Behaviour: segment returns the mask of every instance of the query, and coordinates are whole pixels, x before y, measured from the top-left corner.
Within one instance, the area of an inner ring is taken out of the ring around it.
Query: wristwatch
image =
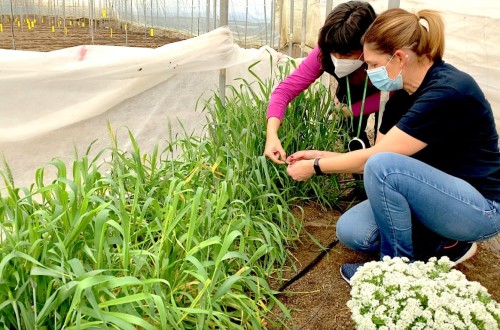
[[[322,158],[316,158],[313,165],[316,175],[325,175],[324,171],[323,173],[319,165],[319,160]]]

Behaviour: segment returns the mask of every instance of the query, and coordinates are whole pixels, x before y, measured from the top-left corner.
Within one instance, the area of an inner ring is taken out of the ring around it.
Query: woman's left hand
[[[322,157],[322,152],[318,150],[302,150],[297,152],[296,152],[291,155],[286,159],[286,163],[289,164],[293,164],[298,161],[303,160],[313,159]]]
[[[296,160],[288,165],[287,169],[287,173],[296,181],[306,181],[315,174],[314,168],[313,166],[314,160],[308,159],[303,160]]]

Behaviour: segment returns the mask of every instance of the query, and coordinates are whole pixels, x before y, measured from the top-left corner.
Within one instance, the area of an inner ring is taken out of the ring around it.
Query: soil
[[[355,263],[376,260],[377,256],[353,251],[339,242],[313,268],[297,281],[290,285],[280,297],[280,301],[292,311],[292,318],[296,329],[303,330],[334,329],[355,329],[354,323],[351,319],[351,313],[346,304],[350,297],[350,287],[340,276],[339,269],[342,263]],[[478,243],[478,252],[474,257],[458,265],[456,269],[464,273],[469,280],[478,282],[487,289],[493,299],[500,302],[500,254],[488,243]],[[335,224],[342,212],[334,210],[326,210],[315,204],[303,205],[304,216],[303,224],[308,233],[314,237],[324,248],[335,239]],[[284,278],[290,279],[313,260],[319,254],[320,249],[310,238],[308,234],[304,233],[299,244],[290,252],[298,267],[297,271],[293,271],[289,268],[285,273]]]
[[[292,320],[287,322],[288,326],[298,329],[354,329],[350,311],[345,304],[350,298],[350,286],[340,277],[339,270],[341,264],[347,262],[361,262],[374,260],[376,256],[355,252],[340,243],[334,246],[317,264],[302,277],[288,287],[279,297],[280,301],[291,310]],[[183,36],[177,36],[165,31],[155,31],[155,35],[151,36],[148,29],[136,29],[125,34],[114,22],[98,21],[94,29],[94,39],[89,33],[88,20],[84,26],[76,21],[66,29],[58,27],[52,32],[51,18],[46,18],[42,24],[40,17],[32,30],[25,25],[21,28],[14,24],[15,50],[48,51],[88,44],[144,47],[155,48],[173,42],[181,40]],[[336,210],[326,210],[315,204],[303,205],[303,226],[309,234],[304,233],[296,248],[289,251],[296,264],[296,271],[289,267],[284,270],[284,280],[290,279],[317,256],[321,249],[313,241],[309,235],[313,236],[324,248],[335,239],[335,224],[342,211]],[[500,301],[500,255],[497,249],[486,243],[479,243],[478,253],[475,257],[457,266],[457,269],[463,272],[469,280],[480,282],[496,301]],[[11,25],[5,16],[0,16],[0,22],[4,30],[0,33],[0,48],[13,49],[14,42],[12,36]],[[278,289],[283,284],[271,279],[272,288]]]

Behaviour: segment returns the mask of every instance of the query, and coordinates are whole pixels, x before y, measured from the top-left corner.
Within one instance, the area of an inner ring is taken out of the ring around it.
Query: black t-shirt
[[[471,184],[488,199],[500,201],[500,156],[497,133],[491,107],[480,88],[472,77],[443,61],[438,61],[431,67],[417,91],[410,96],[405,90],[397,90],[387,102],[380,129],[381,134],[386,134],[394,125],[411,136],[426,143],[426,148],[411,156],[449,174],[463,179]]]

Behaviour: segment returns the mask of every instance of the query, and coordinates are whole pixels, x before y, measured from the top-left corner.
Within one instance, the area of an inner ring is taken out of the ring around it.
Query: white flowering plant
[[[352,317],[358,329],[402,329],[437,329],[442,330],[453,329],[480,329],[489,330],[500,329],[500,304],[491,298],[486,289],[477,282],[468,281],[463,273],[453,268],[453,263],[446,256],[440,259],[432,258],[427,262],[418,262],[409,263],[407,258],[394,258],[384,257],[382,261],[371,261],[360,267],[351,279],[351,298],[347,304],[352,313]]]

